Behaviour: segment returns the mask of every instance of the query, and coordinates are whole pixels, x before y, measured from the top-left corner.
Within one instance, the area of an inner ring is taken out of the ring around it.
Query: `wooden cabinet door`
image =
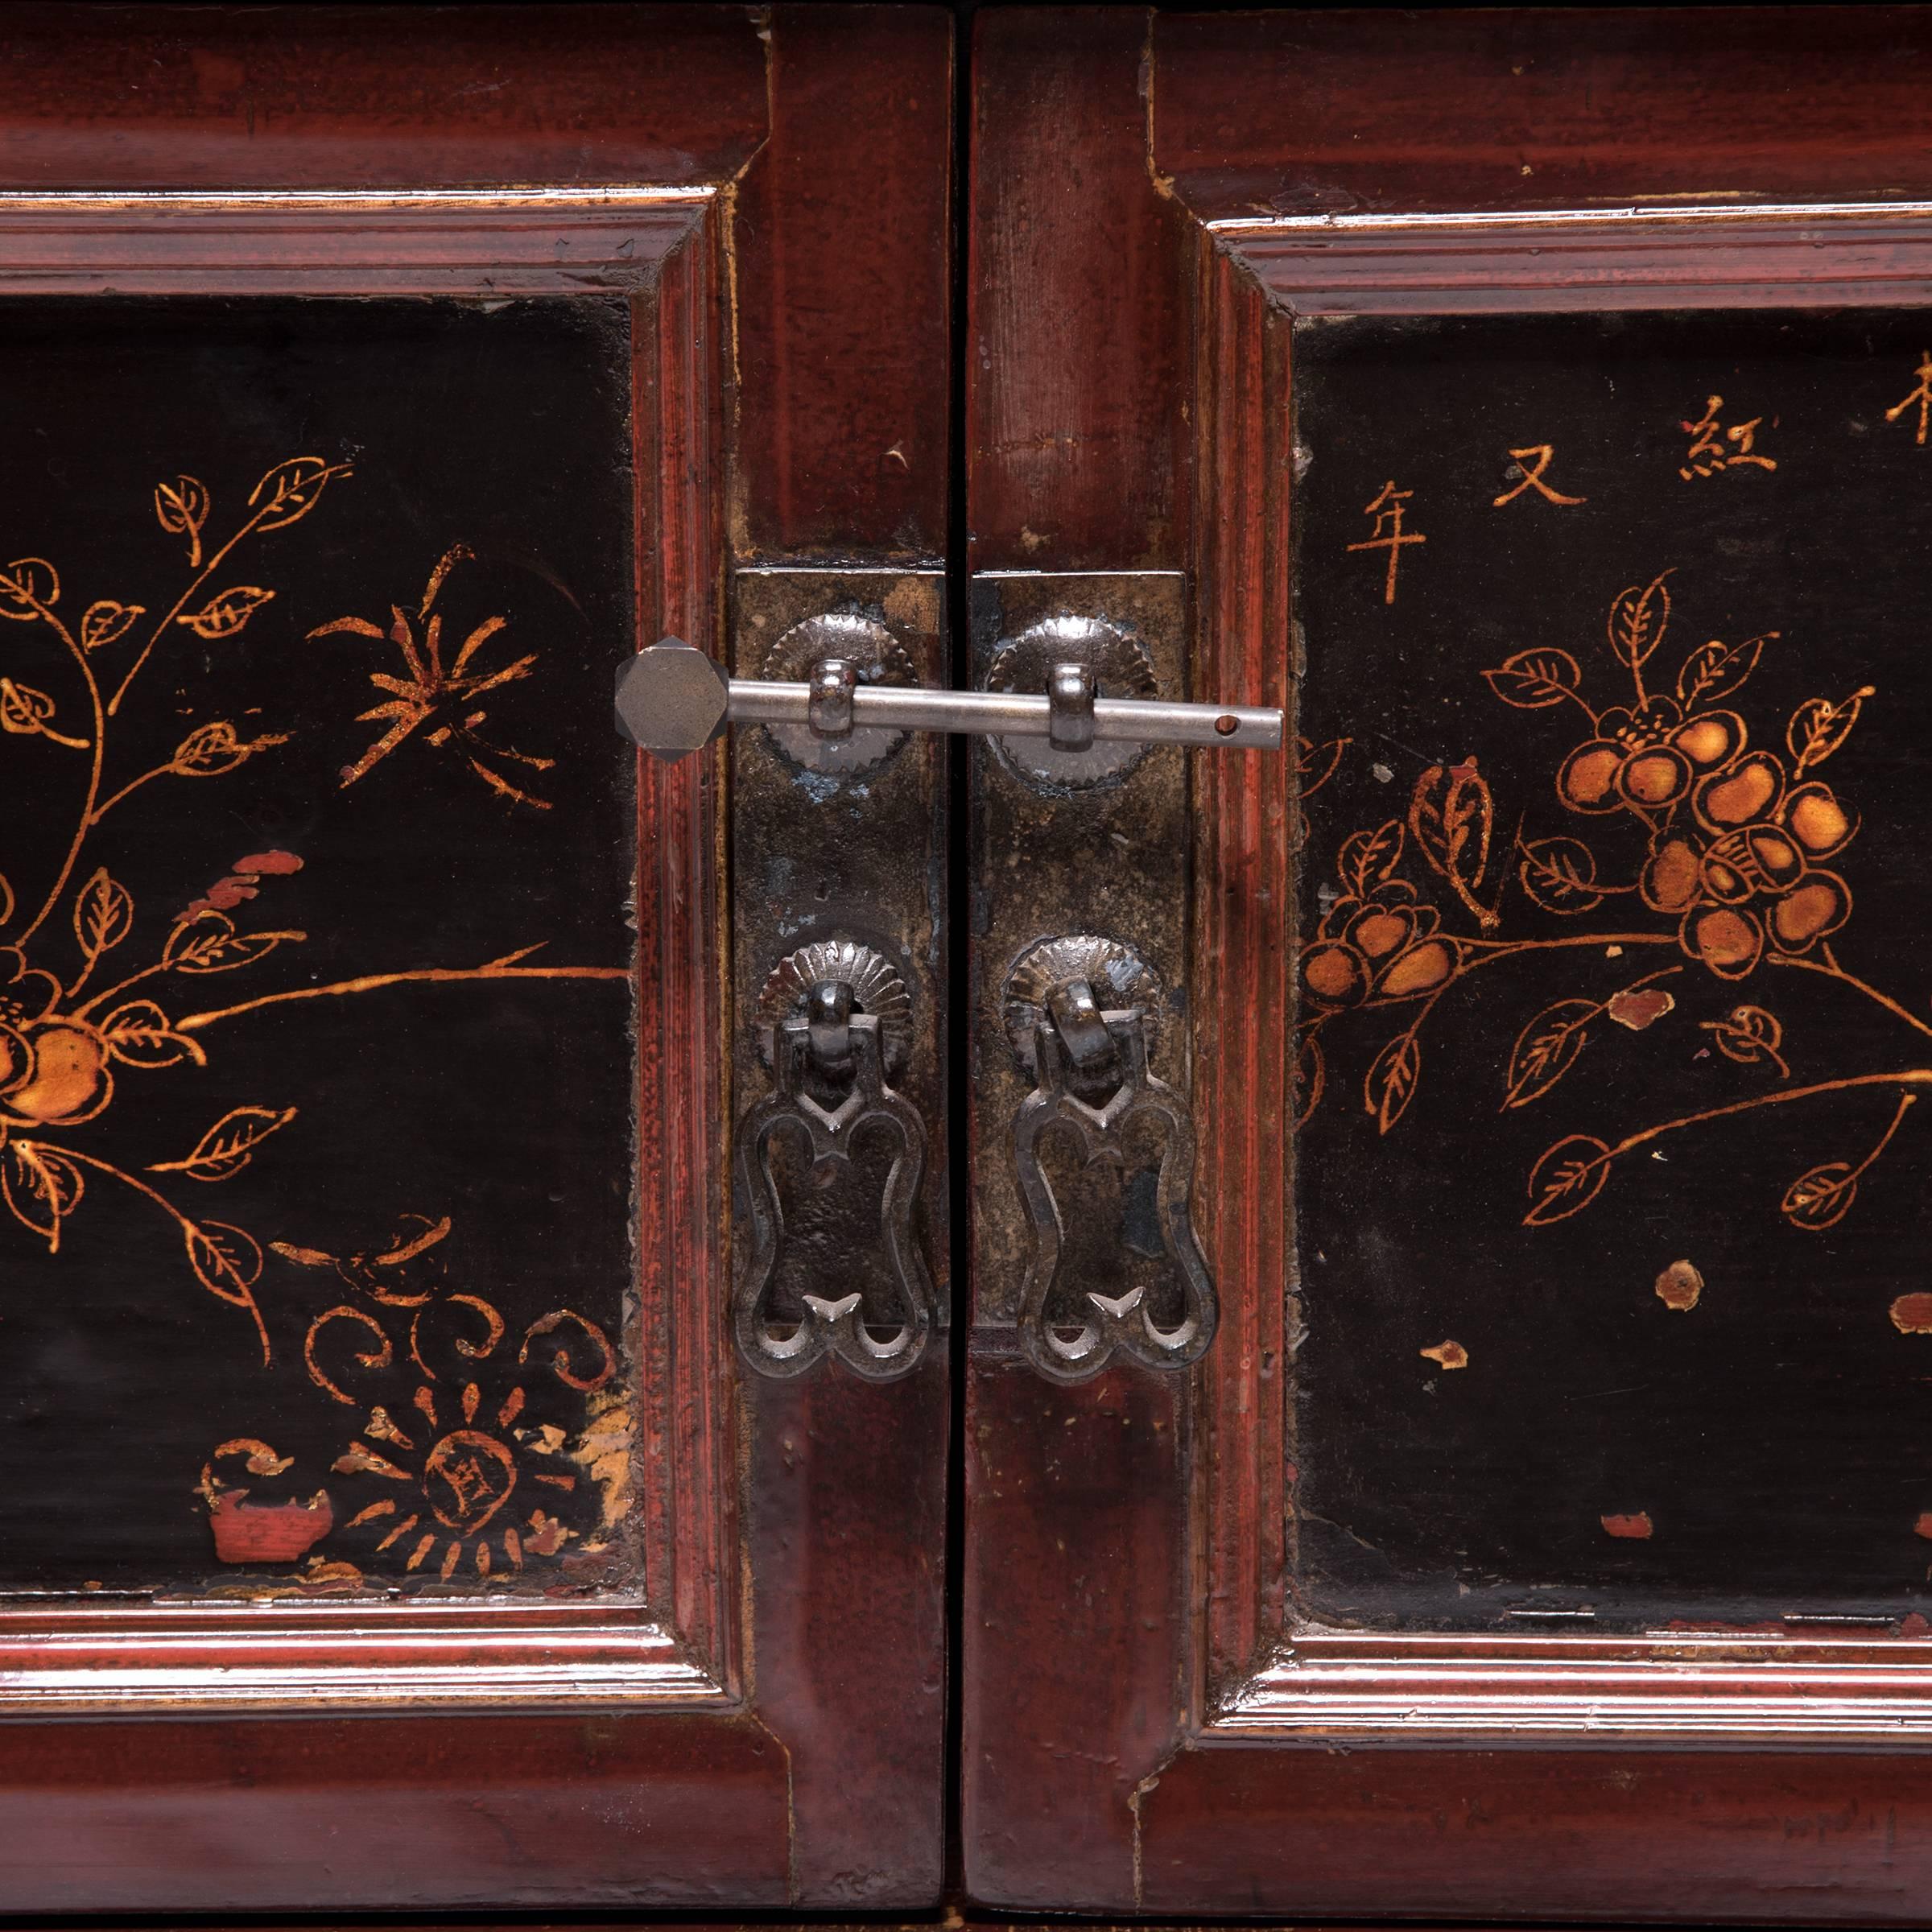
[[[729,1129],[763,1088],[738,980],[778,962],[736,957],[729,880],[769,856],[734,830],[733,803],[771,782],[713,749],[678,764],[641,758],[613,727],[613,676],[667,634],[724,657],[741,613],[803,614],[799,582],[836,564],[845,597],[929,641],[946,506],[950,20],[933,10],[573,7],[9,10],[0,166],[0,1905],[15,1911],[597,1906],[917,1908],[937,1896],[943,1839],[944,1331],[900,1380],[750,1376],[733,1354]],[[902,1034],[922,1104],[936,1091],[942,931],[906,938],[888,907],[869,943],[914,954]],[[932,815],[933,772],[909,766],[894,836]],[[919,1236],[943,1296],[943,1218]],[[881,844],[848,804],[839,822],[858,847]]]
[[[1158,1913],[1921,1921],[1932,1897],[1932,1649],[1927,1646],[1924,1190],[1923,652],[1931,258],[1923,16],[1902,9],[1421,14],[986,11],[974,44],[966,436],[974,608],[992,649],[1046,608],[1111,622],[1146,648],[1122,669],[1221,700],[1292,704],[1298,756],[1216,758],[1028,803],[993,766],[977,777],[974,1302],[968,1370],[963,1771],[967,1885],[988,1905]],[[1026,1092],[1002,1024],[1019,947],[1051,932],[1104,937],[1149,969],[1121,977],[1195,1130],[1192,1220],[1220,1303],[1218,1333],[1149,1362],[1202,1300],[1149,1213],[1145,1155],[1070,1143],[1051,1171],[1013,1129]]]

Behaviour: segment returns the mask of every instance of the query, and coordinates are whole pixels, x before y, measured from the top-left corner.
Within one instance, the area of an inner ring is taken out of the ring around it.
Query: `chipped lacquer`
[[[1307,1380],[1298,1384],[1302,1607],[1315,1621],[1735,1620],[1746,1602],[1790,1616],[1909,1617],[1926,1567],[1910,1479],[1916,1366],[1885,1312],[1917,1279],[1900,1245],[1927,1038],[1912,873],[1920,778],[1912,711],[1919,349],[1916,319],[1869,312],[1812,316],[1310,320],[1297,336],[1298,600],[1304,648],[1299,1197]],[[1429,536],[1392,605],[1361,572],[1348,535],[1368,473],[1393,467]],[[1631,1312],[1608,1329],[1586,1311],[1601,1298]],[[1440,1381],[1403,1368],[1439,1348]]]
[[[611,675],[622,654],[670,634],[724,657],[729,564],[824,557],[931,570],[943,535],[947,21],[914,10],[455,9],[13,10],[0,183],[1,395],[15,456],[0,487],[0,874],[1,1445],[14,1473],[0,1511],[0,1900],[15,1910],[378,1909],[917,1907],[936,1895],[939,1859],[944,1365],[893,1395],[851,1381],[743,1402],[728,1328],[727,775],[720,758],[641,767],[609,728]]]
[[[63,418],[76,493],[37,477],[5,511],[36,547],[0,569],[0,707],[14,832],[0,877],[0,1191],[13,1227],[12,1455],[31,1471],[88,1406],[87,1382],[126,1383],[116,1345],[163,1371],[119,1415],[140,1452],[111,1460],[70,1444],[62,1459],[76,1508],[52,1545],[29,1518],[9,1527],[6,1583],[144,1589],[345,1592],[418,1579],[477,1588],[514,1582],[532,1563],[619,1585],[631,1568],[630,1414],[620,1393],[629,1218],[585,1163],[565,1186],[547,1158],[481,1191],[417,1122],[415,1158],[390,1138],[411,1104],[378,1097],[361,1034],[389,1034],[392,1076],[432,1041],[451,1105],[492,1051],[526,1095],[522,1131],[556,1137],[539,1094],[547,1061],[590,1118],[626,1120],[630,1076],[621,1058],[597,1079],[570,1049],[518,1047],[523,1022],[509,1004],[424,1013],[412,1001],[603,991],[605,1027],[625,1021],[628,774],[551,720],[587,675],[567,612],[621,607],[621,539],[595,580],[533,590],[500,548],[457,541],[387,600],[385,624],[332,613],[390,551],[369,529],[371,472],[393,460],[388,439],[341,391],[382,391],[398,360],[467,351],[479,374],[534,352],[576,360],[548,407],[604,441],[607,501],[590,526],[621,533],[628,452],[613,313],[440,310],[96,308],[14,310],[12,326],[67,331],[59,357],[16,353],[7,412],[23,434],[71,369],[118,367]],[[175,469],[117,518],[97,493],[129,473],[162,428],[130,430],[158,383],[201,423],[196,469],[233,439],[223,411],[275,420],[249,336],[267,327],[304,369],[312,402],[352,424],[334,450],[275,461],[246,490]],[[522,1225],[576,1279],[597,1313],[534,1302]],[[448,867],[474,909],[424,935],[423,862]],[[544,852],[584,902],[572,910],[518,876]],[[66,1323],[102,1321],[86,1379],[63,1368]],[[468,927],[492,956],[480,964],[437,956]],[[204,1517],[203,1545],[159,1527],[184,1506]],[[332,1451],[307,1405],[349,1409]],[[200,377],[211,345],[226,342],[218,379]],[[489,514],[445,494],[444,520]],[[44,1499],[61,1484],[51,1466],[27,1484]],[[497,720],[549,749],[513,747]],[[350,669],[363,640],[386,654]],[[282,1162],[310,1177],[297,1198]]]
[[[1300,758],[1195,774],[1189,1026],[1201,1245],[1222,1293],[1221,1333],[1183,1392],[1129,1369],[1044,1392],[980,1339],[969,1367],[964,1834],[969,1886],[988,1903],[1108,1912],[1920,1920],[1932,1877],[1932,1688],[1918,1387],[1928,1310],[1916,1236],[1925,1035],[1920,658],[1926,307],[1932,289],[1915,16],[1864,8],[1681,13],[981,16],[975,102],[970,519],[981,570],[1187,572],[1194,679],[1236,702],[1297,701]]]

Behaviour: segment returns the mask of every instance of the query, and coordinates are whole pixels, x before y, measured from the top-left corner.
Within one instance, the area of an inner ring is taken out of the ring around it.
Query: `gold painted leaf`
[[[1352,741],[1344,737],[1316,745],[1304,738],[1297,738],[1297,767],[1299,795],[1304,799],[1313,795],[1333,776],[1344,751]]]
[[[1338,873],[1346,890],[1355,897],[1366,897],[1374,882],[1389,877],[1400,861],[1405,836],[1402,822],[1392,819],[1374,831],[1356,832],[1344,841],[1338,857]]]
[[[1311,1030],[1304,1033],[1298,1049],[1294,1076],[1294,1113],[1292,1125],[1299,1129],[1318,1108],[1326,1085],[1326,1061],[1318,1034]]]
[[[1859,1174],[1849,1163],[1832,1162],[1814,1168],[1794,1182],[1785,1192],[1780,1207],[1784,1216],[1795,1226],[1812,1232],[1825,1230],[1842,1220],[1856,1198]]]
[[[171,970],[190,974],[210,973],[235,969],[257,962],[285,942],[299,943],[308,937],[303,931],[284,931],[242,935],[225,914],[209,909],[177,925],[171,934],[163,954],[163,964]]]
[[[332,475],[348,473],[346,465],[331,466],[322,458],[303,456],[277,465],[262,477],[248,499],[250,507],[260,512],[254,527],[263,531],[282,528],[297,521],[315,506]]]
[[[390,635],[382,626],[370,621],[351,616],[345,616],[311,630],[307,634],[309,640],[332,634],[347,633],[381,640],[387,639]]]
[[[1519,708],[1542,708],[1559,704],[1578,692],[1582,676],[1577,663],[1569,653],[1554,648],[1537,648],[1515,653],[1500,667],[1481,673],[1496,696],[1507,704]]]
[[[197,727],[177,748],[171,762],[171,769],[180,775],[220,775],[238,766],[248,756],[230,723],[216,720]]]
[[[1410,1030],[1394,1037],[1377,1055],[1364,1080],[1364,1108],[1377,1119],[1379,1133],[1387,1133],[1405,1112],[1420,1080],[1421,1051],[1420,1038]]]
[[[1782,1038],[1781,1023],[1769,1011],[1754,1005],[1739,1005],[1724,1019],[1702,1023],[1702,1030],[1710,1033],[1719,1051],[1730,1059],[1744,1064],[1755,1064],[1777,1056]]]
[[[179,1172],[199,1181],[217,1183],[232,1178],[250,1166],[254,1150],[261,1142],[296,1117],[297,1109],[275,1110],[252,1105],[233,1109],[204,1133],[192,1154],[182,1161],[150,1165],[148,1172]]]
[[[1482,882],[1487,867],[1493,820],[1492,796],[1473,758],[1450,767],[1431,766],[1422,774],[1413,793],[1408,822],[1410,835],[1430,867],[1443,877],[1485,929],[1498,924],[1498,914],[1476,900],[1473,889]]]
[[[1603,902],[1603,896],[1596,889],[1598,873],[1594,853],[1582,841],[1565,836],[1519,844],[1518,878],[1526,895],[1542,909],[1568,917],[1592,911]]]
[[[1613,653],[1633,671],[1645,663],[1661,642],[1670,619],[1671,602],[1666,580],[1670,573],[1667,569],[1642,589],[1633,585],[1619,592],[1611,605],[1608,621],[1608,638]]]
[[[1864,699],[1874,695],[1874,687],[1867,686],[1837,704],[1823,698],[1807,699],[1794,713],[1787,729],[1787,743],[1799,773],[1824,762],[1842,746],[1856,720]]]
[[[136,1000],[116,1009],[101,1022],[101,1031],[114,1058],[129,1065],[147,1069],[159,1068],[187,1060],[205,1067],[206,1055],[197,1042],[175,1031],[161,1009],[151,1000]]]
[[[176,748],[169,768],[178,775],[196,776],[221,775],[231,770],[261,750],[290,741],[287,734],[271,734],[246,741],[239,739],[232,724],[221,720],[199,726]]]
[[[111,600],[101,600],[90,605],[82,617],[80,638],[85,648],[91,651],[116,642],[144,612],[145,605],[124,605]]]
[[[37,734],[56,708],[51,696],[34,687],[17,683],[10,679],[0,679],[0,730],[19,735]]]
[[[1525,1225],[1548,1225],[1578,1213],[1596,1197],[1607,1179],[1612,1159],[1608,1145],[1589,1135],[1570,1135],[1554,1144],[1537,1162],[1527,1185],[1533,1204],[1524,1217]]]
[[[97,870],[77,894],[72,914],[76,936],[89,963],[126,939],[132,928],[134,910],[130,894],[109,875],[104,868]]]
[[[1781,634],[1774,630],[1728,646],[1718,639],[1711,640],[1691,653],[1680,670],[1675,685],[1678,700],[1686,710],[1737,691],[1756,669],[1765,643]]]
[[[85,1176],[79,1166],[56,1150],[27,1140],[9,1141],[0,1158],[0,1192],[16,1218],[47,1241],[50,1253],[57,1253],[63,1222],[79,1203],[85,1192]]]
[[[1535,1016],[1521,1031],[1513,1049],[1506,1075],[1505,1110],[1523,1107],[1550,1090],[1565,1075],[1587,1042],[1587,1026],[1602,1010],[1598,1003],[1577,997],[1558,1001]]]
[[[222,1224],[210,1222],[184,1226],[184,1241],[189,1261],[201,1284],[218,1298],[233,1305],[253,1308],[254,1301],[250,1290],[261,1273],[262,1258],[259,1245],[244,1230]]]
[[[189,568],[198,568],[201,560],[200,533],[210,510],[210,497],[205,485],[192,476],[180,475],[173,485],[160,484],[155,487],[154,499],[158,522],[165,531],[187,535],[190,539]]]
[[[0,571],[0,617],[21,621],[31,621],[58,602],[60,591],[60,579],[53,565],[42,558],[17,559]]]
[[[175,621],[208,641],[221,640],[239,634],[254,611],[275,597],[274,590],[242,584],[220,593],[199,612],[183,614]]]

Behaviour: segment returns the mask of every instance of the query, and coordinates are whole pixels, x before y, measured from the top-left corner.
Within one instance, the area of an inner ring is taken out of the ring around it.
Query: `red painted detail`
[[[245,1491],[217,1494],[211,1501],[209,1515],[217,1559],[224,1563],[254,1565],[296,1562],[334,1527],[336,1516],[325,1489],[308,1501],[258,1505],[246,1501]]]
[[[1627,1539],[1647,1540],[1653,1534],[1653,1525],[1646,1511],[1625,1514],[1605,1514],[1600,1517],[1602,1527],[1611,1537]]]

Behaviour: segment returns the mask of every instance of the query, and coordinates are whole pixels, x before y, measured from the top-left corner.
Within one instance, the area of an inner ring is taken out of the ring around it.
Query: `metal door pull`
[[[847,940],[808,945],[778,964],[767,983],[758,1030],[774,1086],[746,1108],[737,1133],[738,1190],[751,1239],[733,1301],[733,1332],[742,1360],[758,1374],[781,1378],[798,1375],[829,1353],[867,1381],[890,1381],[910,1372],[923,1356],[935,1322],[935,1294],[914,1224],[927,1144],[919,1112],[887,1083],[910,1038],[909,999],[899,976],[879,953]],[[892,1307],[869,1321],[863,1294],[849,1286],[856,1271],[850,1253],[807,1243],[799,1264],[807,1276],[832,1269],[828,1293],[799,1292],[791,1315],[774,1315],[773,1302],[787,1242],[786,1220],[773,1162],[773,1141],[791,1137],[815,1173],[852,1166],[855,1139],[869,1129],[883,1133],[894,1150],[873,1218]]]
[[[1039,1373],[1056,1381],[1080,1381],[1099,1373],[1118,1352],[1155,1369],[1184,1369],[1206,1354],[1219,1323],[1217,1292],[1191,1225],[1191,1199],[1197,1139],[1186,1099],[1150,1071],[1148,1051],[1158,1024],[1158,982],[1133,949],[1102,935],[1077,935],[1037,941],[1013,966],[1006,985],[1006,1023],[1016,1056],[1035,1083],[1014,1119],[1012,1147],[1033,1241],[1020,1298],[1018,1335],[1022,1352]],[[1124,1247],[1111,1294],[1089,1285],[1076,1301],[1060,1292],[1067,1229],[1042,1154],[1049,1133],[1069,1135],[1086,1166],[1108,1165],[1123,1175],[1146,1154],[1129,1144],[1141,1129],[1160,1148],[1151,1203],[1154,1228],[1169,1274],[1166,1316],[1158,1320],[1149,1304],[1147,1281],[1127,1282]]]
[[[1052,665],[1045,693],[940,690],[861,682],[853,662],[834,656],[820,658],[805,682],[782,683],[729,678],[715,662],[683,641],[668,637],[627,661],[617,677],[617,715],[622,733],[658,758],[673,761],[699,750],[733,723],[804,727],[820,741],[837,741],[859,729],[932,732],[1047,739],[1057,749],[1080,752],[1100,741],[1278,751],[1283,741],[1283,713],[1280,709],[1099,696],[1093,672],[1084,664]]]

